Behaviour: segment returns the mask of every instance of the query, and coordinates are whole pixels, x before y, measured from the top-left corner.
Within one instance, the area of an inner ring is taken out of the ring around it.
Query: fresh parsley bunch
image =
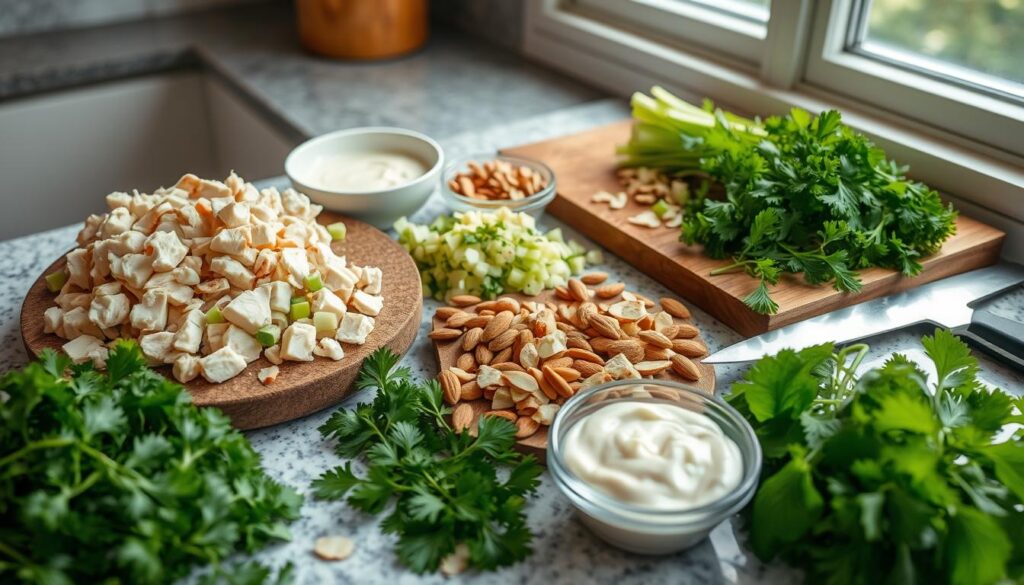
[[[219,563],[237,551],[254,551],[270,541],[289,539],[287,522],[297,517],[302,498],[291,488],[276,483],[261,470],[259,457],[243,435],[231,428],[228,418],[214,408],[197,409],[181,386],[148,369],[136,344],[121,341],[110,354],[106,373],[95,372],[90,365],[72,366],[67,357],[49,350],[22,370],[8,372],[0,381],[0,390],[9,397],[0,406],[0,582],[166,584],[189,573],[195,564]],[[262,583],[270,571],[251,562],[228,571],[214,570],[208,582]]]
[[[921,341],[937,372],[935,385],[928,384],[926,374],[902,355],[894,355],[885,365],[857,377],[855,371],[868,348],[854,345],[835,353],[831,344],[798,351],[786,350],[757,362],[734,388],[729,400],[755,428],[765,456],[764,479],[749,511],[751,546],[762,560],[779,556],[809,571],[808,582],[832,585],[941,583],[983,585],[1009,578],[1016,582],[1024,576],[1024,431],[1016,430],[994,442],[1009,423],[1023,423],[1024,399],[983,387],[976,377],[977,364],[966,346],[948,331],[940,330]]]
[[[363,478],[356,474],[350,461],[326,473],[313,483],[318,497],[335,499],[347,496],[348,504],[369,514],[380,514],[393,505],[381,525],[385,532],[398,534],[397,555],[402,562],[418,573],[436,570],[442,559],[463,542],[469,547],[469,565],[484,570],[512,564],[529,555],[531,535],[523,511],[527,495],[535,490],[541,470],[532,456],[521,456],[513,450],[515,427],[509,421],[496,417],[480,417],[476,436],[455,433],[444,416],[451,411],[444,404],[441,390],[436,381],[422,383],[411,381],[409,368],[394,368],[400,357],[382,347],[365,360],[357,382],[358,389],[378,388],[373,402],[337,411],[320,429],[324,436],[337,439],[337,453],[346,458],[365,457],[368,468]],[[511,465],[506,476],[499,475],[498,465]]]
[[[784,117],[770,117],[764,121],[745,119],[716,109],[708,100],[701,109],[677,98],[661,88],[652,89],[653,98],[637,93],[633,99],[634,116],[638,121],[631,142],[619,149],[627,166],[651,166],[680,173],[708,176],[724,188],[724,198],[696,196],[682,203],[685,209],[681,238],[686,244],[702,243],[706,254],[714,258],[732,257],[733,263],[716,270],[712,274],[742,270],[761,281],[744,302],[758,313],[769,314],[779,310],[766,285],[777,283],[782,273],[801,273],[809,284],[831,283],[838,291],[856,292],[862,286],[856,270],[874,266],[895,269],[910,277],[921,271],[920,258],[934,253],[955,230],[956,211],[941,202],[937,192],[905,177],[907,167],[900,167],[862,135],[842,123],[840,113],[828,110],[817,117],[797,108]]]

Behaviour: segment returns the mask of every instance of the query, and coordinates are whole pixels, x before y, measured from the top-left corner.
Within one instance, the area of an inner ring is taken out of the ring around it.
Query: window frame
[[[745,114],[783,114],[794,106],[813,111],[839,109],[847,123],[867,135],[895,159],[911,166],[911,176],[936,187],[965,213],[1008,232],[1003,256],[1024,262],[1024,156],[990,143],[986,138],[999,137],[1007,127],[984,126],[994,135],[967,138],[958,132],[959,127],[940,126],[877,106],[870,101],[837,91],[828,84],[806,78],[809,63],[816,27],[822,27],[821,15],[834,13],[832,0],[774,0],[760,65],[713,58],[705,51],[593,15],[569,0],[528,0],[525,7],[523,51],[530,57],[623,97],[658,83],[691,102],[708,96],[723,107]]]

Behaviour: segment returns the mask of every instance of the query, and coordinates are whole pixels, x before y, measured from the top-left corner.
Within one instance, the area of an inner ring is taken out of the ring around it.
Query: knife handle
[[[1024,371],[1024,324],[1016,321],[999,316],[985,310],[975,310],[972,316],[971,323],[966,326],[953,329],[953,332],[962,338],[975,348],[980,350],[1006,365],[1019,371]]]

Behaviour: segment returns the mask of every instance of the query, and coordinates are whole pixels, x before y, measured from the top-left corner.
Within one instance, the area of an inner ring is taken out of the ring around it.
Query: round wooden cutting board
[[[715,371],[712,365],[702,363],[698,357],[693,360],[700,370],[700,379],[696,382],[688,382],[669,369],[655,376],[653,380],[670,380],[690,384],[706,394],[713,395],[715,390]],[[517,441],[516,447],[519,451],[535,455],[541,463],[545,463],[548,438],[548,426],[542,426],[532,435]],[[433,342],[437,357],[440,371],[453,367],[462,353],[461,337],[454,340]],[[548,302],[563,303],[555,295],[553,291],[544,291],[535,296],[528,296],[520,294],[507,294],[500,297],[512,297],[521,301]],[[467,402],[472,406],[474,413],[473,427],[475,430],[475,419],[489,409],[492,401],[483,398]],[[435,315],[432,319],[432,329],[444,328],[444,321]],[[622,300],[620,295],[609,299],[601,299],[601,301],[610,304]],[[691,319],[682,319],[676,318],[674,322],[693,324]],[[701,335],[694,339],[707,346]],[[463,309],[468,312],[474,312],[474,305]]]
[[[255,377],[258,370],[271,365],[264,357],[251,363],[243,373],[221,384],[212,384],[199,377],[185,385],[197,405],[218,407],[226,413],[238,429],[250,429],[263,427],[298,418],[338,403],[349,395],[363,360],[378,347],[386,346],[401,355],[408,349],[416,335],[422,317],[422,293],[420,277],[414,262],[403,248],[384,233],[365,223],[325,211],[317,219],[325,225],[340,221],[346,223],[347,235],[344,241],[331,244],[336,253],[346,256],[350,264],[378,266],[383,271],[384,307],[375,320],[375,328],[363,346],[344,344],[345,356],[340,362],[318,357],[312,362],[285,362],[280,365],[280,374],[275,382],[264,387]],[[59,349],[67,341],[52,334],[43,333],[43,311],[54,304],[54,294],[47,291],[42,275],[30,289],[23,303],[20,319],[24,344],[32,356],[47,348]],[[66,262],[63,257],[46,269],[44,275],[56,270]],[[158,369],[170,378],[170,366],[164,366]]]

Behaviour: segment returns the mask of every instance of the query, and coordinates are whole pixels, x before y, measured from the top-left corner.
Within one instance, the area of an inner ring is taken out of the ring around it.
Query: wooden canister
[[[296,0],[297,19],[300,39],[305,48],[315,53],[331,57],[353,59],[378,59],[398,56],[415,50],[423,45],[428,35],[428,0]]]

